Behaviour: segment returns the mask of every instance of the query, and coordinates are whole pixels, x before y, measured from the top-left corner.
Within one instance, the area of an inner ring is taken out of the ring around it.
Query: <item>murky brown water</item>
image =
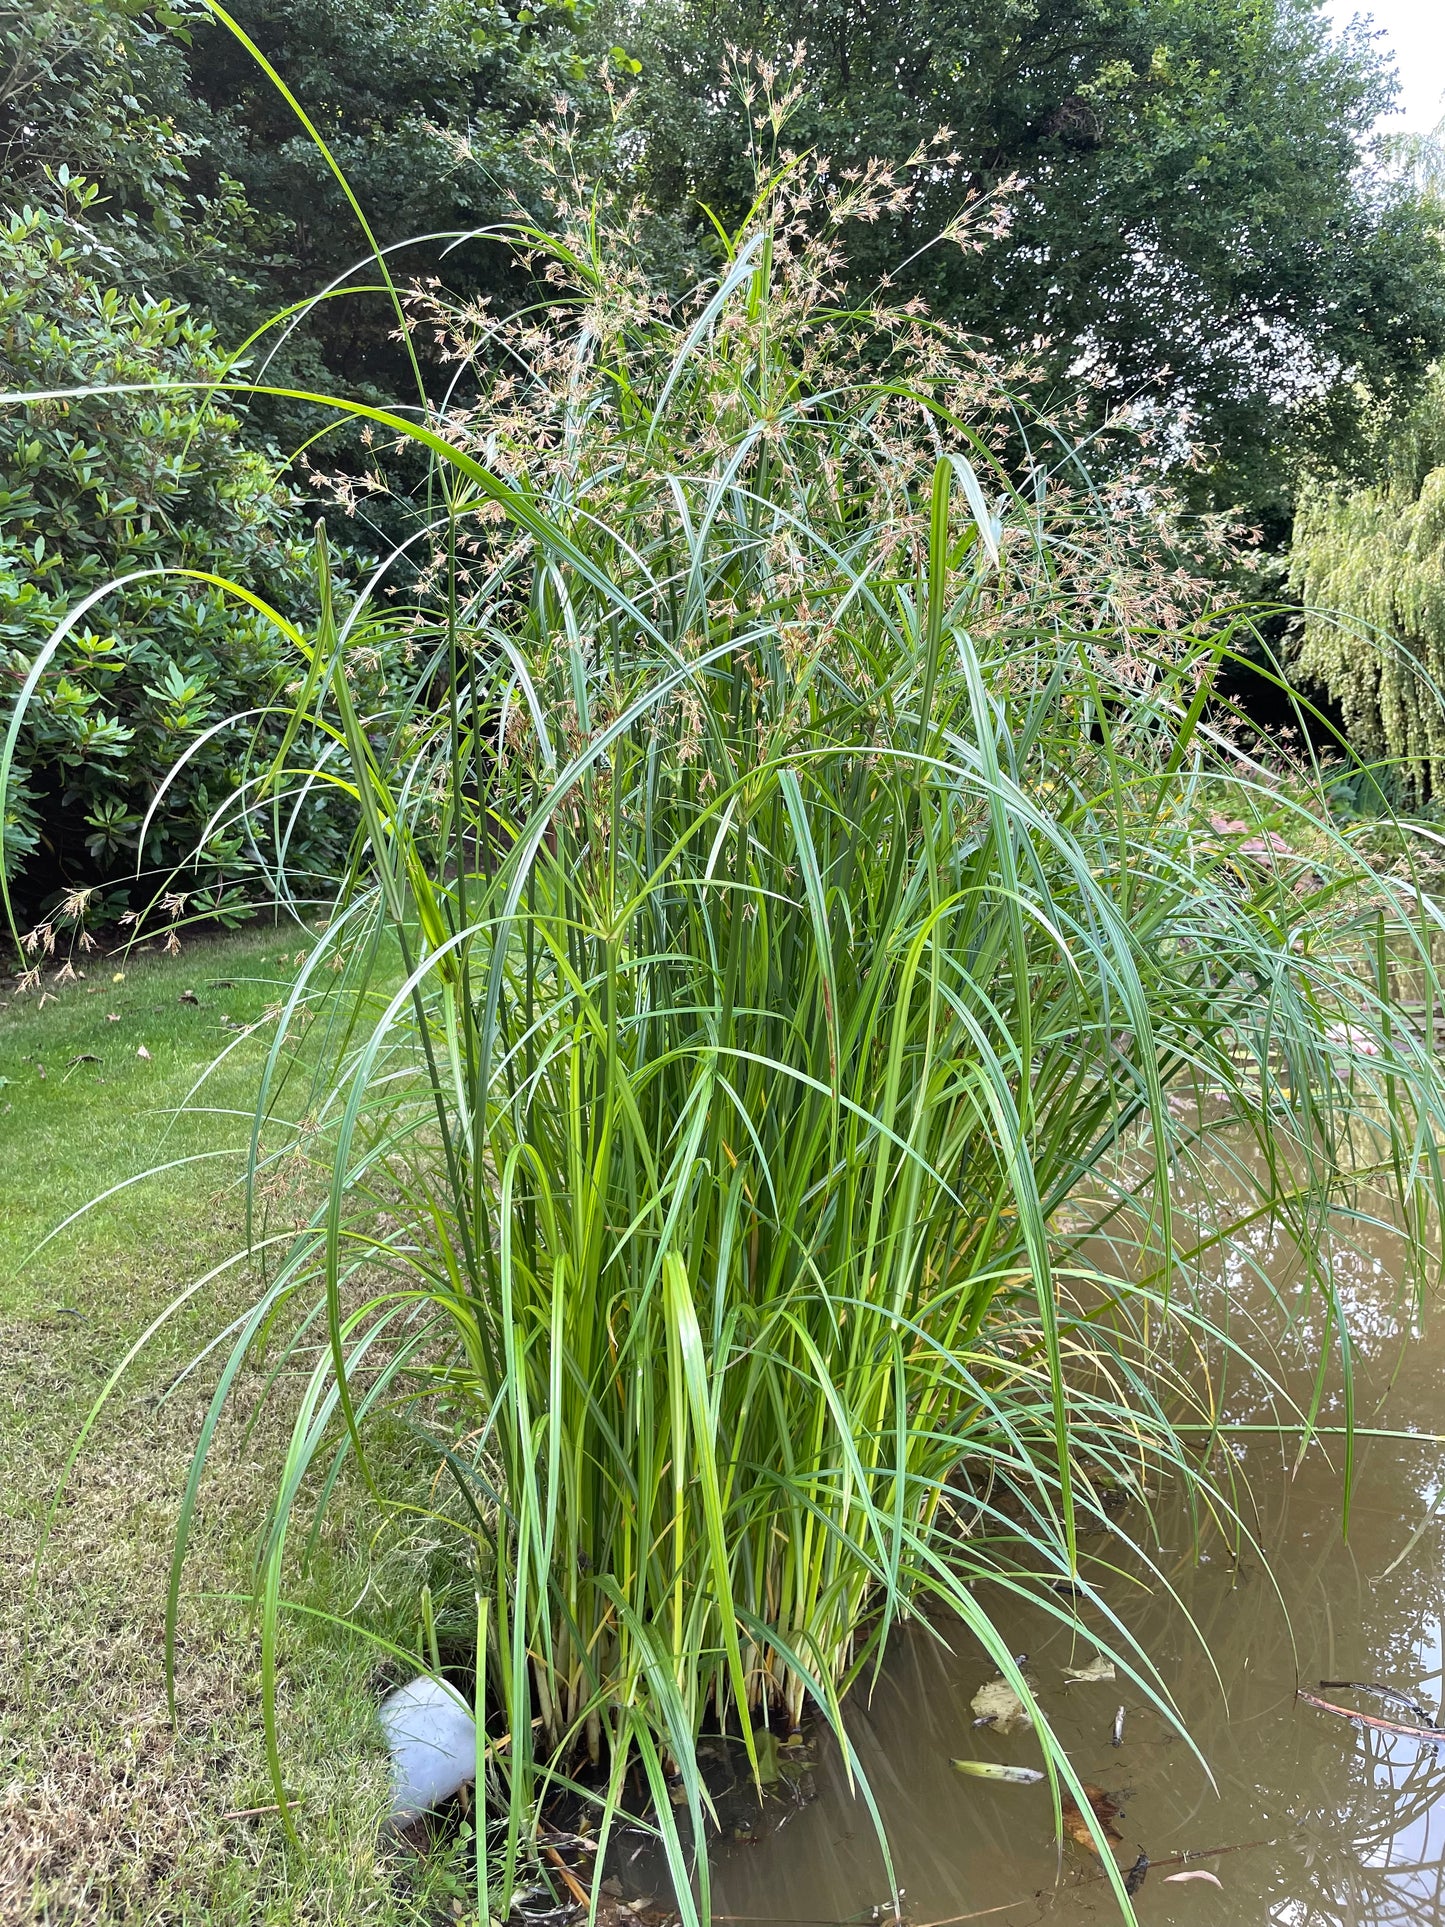
[[[1269,1563],[1207,1536],[1196,1560],[1183,1508],[1166,1500],[1163,1567],[1180,1603],[1119,1573],[1102,1587],[1153,1656],[1210,1771],[1125,1681],[1064,1686],[1061,1668],[1093,1654],[1041,1615],[1000,1617],[1017,1651],[1027,1652],[1047,1710],[1082,1775],[1120,1797],[1121,1865],[1212,1847],[1237,1849],[1193,1861],[1222,1882],[1165,1883],[1180,1865],[1154,1866],[1134,1903],[1141,1921],[1222,1925],[1445,1922],[1445,1752],[1358,1728],[1295,1701],[1296,1685],[1317,1691],[1320,1679],[1382,1682],[1438,1708],[1442,1690],[1445,1540],[1432,1522],[1406,1552],[1445,1478],[1445,1402],[1445,1305],[1415,1334],[1394,1278],[1390,1240],[1376,1236],[1346,1263],[1345,1287],[1360,1348],[1358,1423],[1418,1435],[1361,1441],[1350,1539],[1341,1542],[1338,1440],[1314,1447],[1295,1473],[1292,1446],[1255,1434],[1233,1448],[1250,1489],[1249,1520]],[[1048,1786],[997,1785],[957,1776],[948,1761],[959,1754],[1038,1765],[1038,1743],[1026,1732],[1003,1738],[973,1728],[969,1698],[994,1669],[960,1635],[955,1656],[917,1629],[899,1639],[870,1698],[861,1688],[850,1708],[850,1727],[886,1821],[907,1920],[917,1926],[982,1918],[1004,1927],[1117,1919],[1117,1905],[1097,1866],[1074,1846],[1055,1847]],[[722,1917],[755,1923],[866,1920],[890,1892],[867,1809],[850,1794],[835,1752],[823,1743],[813,1778],[817,1795],[749,1844],[729,1843],[714,1854],[714,1906]],[[1375,1714],[1410,1720],[1411,1714],[1366,1696],[1325,1693]],[[1243,1389],[1230,1402],[1235,1422],[1270,1417]],[[1109,1743],[1119,1702],[1128,1708],[1122,1746]],[[1236,1288],[1263,1301],[1265,1290],[1237,1275]]]

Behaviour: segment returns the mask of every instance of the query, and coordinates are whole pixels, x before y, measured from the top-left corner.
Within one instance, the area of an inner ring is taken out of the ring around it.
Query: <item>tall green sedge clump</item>
[[[433,1517],[476,1587],[482,1782],[497,1826],[476,1833],[503,1908],[544,1801],[568,1787],[596,1801],[600,1841],[644,1787],[689,1920],[709,1912],[699,1731],[717,1722],[756,1755],[755,1727],[815,1713],[849,1750],[842,1703],[904,1618],[950,1616],[1029,1700],[1000,1611],[1024,1596],[1069,1619],[1073,1579],[1113,1630],[1106,1644],[1163,1709],[1168,1692],[1078,1555],[1083,1526],[1122,1536],[1112,1499],[1164,1476],[1190,1481],[1203,1511],[1234,1517],[1204,1358],[1231,1353],[1196,1289],[1232,1228],[1175,1211],[1170,1183],[1193,1168],[1231,1171],[1239,1221],[1296,1241],[1301,1295],[1321,1293],[1349,1365],[1331,1265],[1337,1207],[1374,1182],[1393,1193],[1423,1275],[1444,1105],[1431,1049],[1433,902],[1406,877],[1373,875],[1320,809],[1307,772],[1280,788],[1208,711],[1214,670],[1232,643],[1140,490],[1095,491],[1059,437],[1022,419],[990,364],[919,311],[840,302],[840,231],[908,190],[876,168],[849,184],[797,162],[769,180],[713,282],[678,310],[628,267],[625,243],[559,180],[559,236],[512,230],[553,282],[552,300],[507,324],[417,292],[405,312],[455,364],[447,404],[427,422],[337,402],[435,455],[429,654],[405,712],[361,713],[351,672],[374,615],[365,593],[334,607],[320,549],[321,626],[306,639],[294,741],[329,732],[337,758],[314,769],[280,757],[274,789],[340,782],[362,819],[342,902],[279,1020],[252,1141],[254,1186],[299,1152],[325,1177],[325,1196],[233,1341],[185,1498],[170,1611],[210,1431],[248,1353],[288,1328],[305,1378],[258,1583],[272,1751],[278,1625],[296,1552],[353,1457],[380,1511],[408,1504],[368,1445],[376,1421],[402,1412],[437,1469]],[[1088,1806],[1041,1710],[1035,1714],[1050,1779]],[[1406,955],[1426,1032],[1397,1015],[1391,959]],[[287,1074],[296,1020],[307,1013],[307,1077]]]

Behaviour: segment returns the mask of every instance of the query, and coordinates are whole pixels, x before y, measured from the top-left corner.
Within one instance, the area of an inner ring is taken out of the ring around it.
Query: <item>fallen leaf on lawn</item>
[[[194,990],[188,988],[179,992],[179,1001],[184,1004],[199,1005],[199,1000]]]
[[[151,1054],[145,1046],[142,1045],[137,1048],[137,1058],[145,1060],[150,1060]]]
[[[1062,1669],[1066,1683],[1086,1683],[1112,1681],[1116,1678],[1115,1665],[1100,1653],[1083,1668],[1066,1667]]]
[[[1110,1845],[1122,1844],[1122,1836],[1112,1823],[1120,1811],[1114,1797],[1093,1783],[1083,1782],[1083,1789],[1092,1810],[1094,1825]],[[1099,1857],[1100,1849],[1089,1821],[1072,1798],[1066,1795],[1062,1803],[1063,1826],[1068,1837],[1084,1851]]]
[[[977,1722],[990,1724],[997,1733],[1005,1734],[1016,1729],[1032,1727],[1031,1716],[1014,1689],[1000,1676],[985,1682],[973,1695],[970,1704]]]
[[[1029,1767],[1004,1764],[981,1760],[955,1758],[950,1762],[954,1769],[960,1773],[971,1777],[1012,1784],[1036,1784],[1044,1778],[1043,1771]]]
[[[82,1053],[73,1057],[70,1061],[70,1067],[73,1068],[84,1063],[98,1063],[102,1061],[97,1055],[89,1053]]]
[[[1174,1884],[1195,1881],[1203,1881],[1223,1890],[1223,1884],[1215,1874],[1209,1871],[1200,1869],[1183,1871],[1165,1876],[1165,1884]]]

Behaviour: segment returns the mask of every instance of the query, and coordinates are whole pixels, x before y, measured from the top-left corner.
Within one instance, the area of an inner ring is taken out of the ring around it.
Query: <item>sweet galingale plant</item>
[[[1086,1598],[1107,1650],[1166,1711],[1168,1692],[1078,1552],[1085,1526],[1147,1549],[1147,1511],[1111,1503],[1161,1477],[1189,1481],[1206,1516],[1235,1517],[1218,1463],[1218,1370],[1238,1348],[1213,1315],[1217,1255],[1239,1224],[1295,1241],[1300,1301],[1318,1294],[1347,1333],[1333,1275],[1342,1200],[1378,1183],[1400,1206],[1417,1282],[1428,1273],[1444,1099],[1432,1047],[1435,903],[1411,874],[1376,874],[1330,822],[1308,768],[1280,778],[1222,718],[1213,683],[1239,619],[1211,614],[1157,489],[1094,488],[1060,432],[1025,417],[988,361],[919,311],[841,300],[840,235],[906,186],[877,169],[850,183],[798,161],[769,176],[710,282],[675,306],[630,268],[624,223],[558,182],[558,232],[510,231],[551,281],[551,299],[505,325],[425,291],[403,302],[409,328],[450,358],[448,400],[428,417],[332,402],[435,457],[428,643],[408,705],[367,708],[351,676],[374,615],[369,594],[334,595],[318,549],[320,613],[293,708],[295,743],[324,734],[339,758],[314,767],[283,743],[271,785],[343,782],[363,825],[338,909],[278,1018],[252,1140],[253,1197],[309,1159],[322,1199],[233,1338],[184,1501],[170,1608],[213,1427],[251,1351],[290,1329],[303,1390],[262,1550],[258,1596],[278,1801],[290,1824],[273,1717],[279,1630],[301,1547],[353,1459],[380,1514],[416,1505],[415,1480],[394,1483],[398,1412],[439,1474],[425,1508],[477,1601],[481,1877],[503,1911],[542,1810],[563,1791],[595,1802],[599,1874],[618,1815],[646,1805],[689,1920],[709,1914],[700,1733],[720,1725],[756,1760],[760,1724],[822,1720],[851,1762],[845,1701],[905,1619],[949,1616],[1033,1709],[1054,1794],[1088,1805],[996,1615],[1024,1595],[1064,1619]],[[1174,1182],[1207,1168],[1211,1211],[1183,1209]],[[1396,1010],[1398,960],[1412,971],[1412,1019]]]

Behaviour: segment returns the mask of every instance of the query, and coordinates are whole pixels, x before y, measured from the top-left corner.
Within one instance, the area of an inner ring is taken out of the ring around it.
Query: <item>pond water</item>
[[[1417,1332],[1393,1274],[1398,1256],[1380,1233],[1341,1263],[1357,1343],[1358,1424],[1406,1435],[1361,1440],[1348,1542],[1340,1536],[1341,1440],[1316,1444],[1296,1470],[1294,1444],[1247,1433],[1232,1446],[1249,1491],[1244,1508],[1264,1557],[1206,1533],[1196,1555],[1182,1503],[1162,1497],[1162,1567],[1178,1599],[1138,1568],[1097,1578],[1154,1659],[1205,1764],[1127,1681],[1065,1684],[1062,1669],[1093,1657],[1090,1641],[997,1600],[990,1608],[1037,1680],[1043,1704],[1081,1775],[1118,1799],[1121,1867],[1143,1850],[1154,1863],[1134,1901],[1139,1920],[1201,1927],[1445,1921],[1445,1750],[1363,1729],[1295,1700],[1297,1686],[1377,1716],[1412,1721],[1412,1713],[1372,1696],[1319,1688],[1320,1680],[1378,1683],[1412,1696],[1434,1714],[1441,1705],[1445,1590],[1440,1527],[1423,1521],[1445,1484],[1445,1305]],[[1117,1919],[1117,1903],[1098,1865],[1074,1844],[1055,1845],[1049,1788],[968,1780],[949,1768],[953,1755],[1038,1765],[1035,1737],[976,1729],[969,1699],[995,1669],[957,1632],[953,1654],[918,1627],[898,1639],[871,1694],[861,1686],[850,1705],[850,1730],[885,1819],[909,1927],[983,1920],[1007,1927]],[[821,1740],[797,1804],[774,1803],[751,1837],[714,1850],[714,1909],[723,1920],[766,1924],[888,1920],[889,1887],[867,1808],[850,1793],[836,1750]],[[1241,1386],[1227,1409],[1236,1424],[1270,1418],[1258,1395]],[[1185,1855],[1220,1881],[1167,1882]],[[1125,1705],[1122,1745],[1111,1744],[1116,1709]],[[1339,1423],[1337,1387],[1321,1422]],[[1266,1299],[1240,1272],[1235,1287]]]

